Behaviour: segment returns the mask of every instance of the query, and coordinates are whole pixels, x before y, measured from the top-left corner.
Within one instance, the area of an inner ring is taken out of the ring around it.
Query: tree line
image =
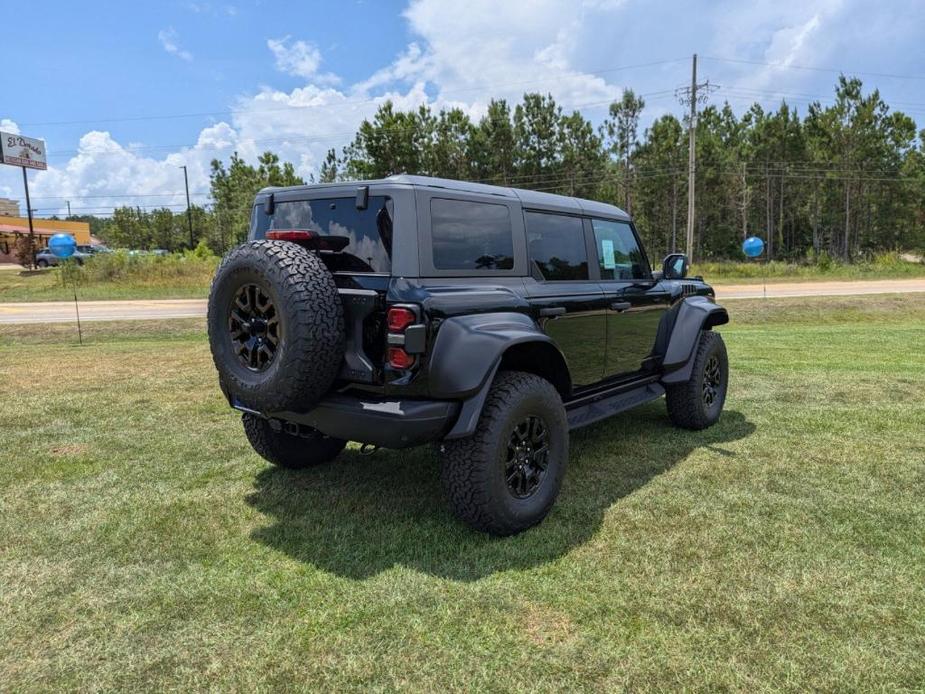
[[[891,110],[876,90],[865,93],[860,79],[841,76],[830,105],[811,103],[803,116],[785,102],[769,112],[756,103],[739,117],[728,104],[704,107],[696,120],[696,176],[695,259],[741,258],[740,243],[749,234],[764,238],[769,258],[795,260],[825,255],[851,261],[879,251],[925,249],[925,134],[906,113]],[[329,150],[318,175],[321,182],[373,179],[400,173],[427,175],[539,190],[612,202],[630,212],[653,255],[683,248],[687,209],[689,119],[662,114],[640,133],[645,101],[626,89],[597,128],[578,111],[567,112],[549,95],[530,93],[512,107],[504,99],[491,100],[484,116],[475,121],[459,109],[400,111],[388,101],[360,125],[353,140],[340,151]],[[228,163],[212,161],[210,209],[193,208],[194,243],[203,242],[219,254],[246,237],[253,195],[263,186],[303,184],[292,166],[267,151],[253,167],[234,154]],[[119,246],[177,249],[190,245],[185,212],[120,208],[94,229],[106,242]]]

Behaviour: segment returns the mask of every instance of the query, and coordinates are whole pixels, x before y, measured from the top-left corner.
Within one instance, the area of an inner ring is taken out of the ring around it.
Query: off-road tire
[[[302,469],[331,461],[343,450],[347,442],[344,440],[325,436],[313,428],[302,425],[289,425],[285,428],[277,419],[279,430],[274,429],[273,425],[269,420],[245,412],[241,417],[245,433],[252,447],[259,455],[272,464],[289,469]],[[298,428],[298,433],[292,433],[286,428]]]
[[[701,332],[693,358],[693,366],[690,381],[666,386],[666,400],[668,413],[671,420],[678,427],[693,430],[701,430],[714,424],[720,418],[728,388],[728,359],[725,344],[720,334],[709,330]],[[720,381],[711,405],[705,405],[704,392],[705,370],[712,357],[717,359]]]
[[[210,294],[207,320],[210,345],[214,363],[224,386],[244,406],[264,412],[310,409],[329,390],[338,373],[344,355],[345,339],[343,308],[333,277],[317,255],[291,242],[256,240],[236,247],[227,254],[216,272]],[[239,360],[229,323],[235,300],[242,288],[254,284],[270,298],[278,316],[276,351],[268,365],[260,371],[251,370]]]
[[[540,522],[549,512],[559,493],[568,457],[568,426],[565,411],[559,395],[551,383],[534,374],[512,371],[498,372],[488,396],[475,432],[471,437],[445,442],[442,446],[441,482],[451,509],[458,518],[476,530],[500,536],[518,533]],[[509,489],[505,473],[508,442],[514,430],[525,417],[540,417],[549,434],[549,450],[546,470],[534,493],[527,498],[515,498]]]

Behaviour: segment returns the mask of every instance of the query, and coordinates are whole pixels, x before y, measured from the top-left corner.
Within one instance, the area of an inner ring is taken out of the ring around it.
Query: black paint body
[[[394,208],[390,273],[333,272],[347,311],[348,351],[341,377],[330,397],[310,411],[260,414],[308,424],[332,436],[395,448],[471,434],[492,379],[500,367],[536,372],[551,381],[559,391],[575,427],[661,395],[661,384],[677,380],[689,362],[700,331],[729,321],[725,310],[713,302],[714,291],[700,278],[662,279],[643,256],[644,277],[631,280],[602,279],[598,254],[591,227],[591,219],[633,223],[623,211],[606,204],[529,191],[411,176],[397,176],[379,181],[264,190],[257,196],[254,219],[259,219],[270,196],[277,211],[281,203],[317,199],[356,199],[359,186],[369,186],[369,196],[386,196]],[[513,257],[506,268],[473,271],[443,270],[434,267],[430,212],[434,198],[488,203],[508,207],[513,233]],[[530,211],[577,217],[582,219],[589,262],[587,280],[545,281],[529,261],[524,216]],[[421,345],[411,369],[392,369],[384,357],[388,338],[383,317],[389,305],[411,305],[420,315]],[[263,236],[256,220],[250,238]]]

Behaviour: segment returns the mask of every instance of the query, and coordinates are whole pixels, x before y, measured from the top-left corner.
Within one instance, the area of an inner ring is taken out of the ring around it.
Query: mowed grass
[[[353,448],[331,465],[296,474],[274,469],[253,454],[217,389],[200,321],[88,326],[88,346],[76,347],[72,326],[6,326],[0,333],[0,419],[4,424],[0,492],[0,689],[148,689],[667,690],[893,690],[925,687],[925,296],[730,302],[733,323],[722,328],[732,363],[732,388],[721,423],[702,433],[672,429],[660,401],[576,433],[561,499],[544,524],[515,538],[494,539],[471,532],[454,521],[440,501],[436,457],[427,449],[363,457]]]

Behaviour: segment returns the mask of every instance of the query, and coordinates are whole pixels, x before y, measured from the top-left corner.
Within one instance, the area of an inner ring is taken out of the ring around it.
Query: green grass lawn
[[[898,690],[925,685],[925,296],[731,302],[732,323],[722,328],[732,363],[732,387],[720,424],[700,434],[671,428],[662,401],[575,433],[561,500],[544,524],[517,537],[496,540],[467,530],[451,517],[440,499],[435,458],[428,449],[363,457],[351,448],[334,464],[297,474],[271,468],[253,454],[218,391],[200,321],[88,325],[88,345],[79,348],[71,325],[0,327],[0,421],[4,422],[0,479],[0,690],[177,689],[573,690],[577,689]]]
[[[884,254],[870,262],[858,262],[851,264],[833,263],[827,266],[776,261],[768,263],[763,261],[721,262],[699,262],[693,264],[690,271],[691,275],[701,275],[709,282],[716,285],[731,284],[744,284],[821,281],[883,280],[888,279],[913,279],[925,277],[925,263],[904,261],[894,254]]]
[[[169,277],[131,277],[114,280],[103,280],[84,282],[77,287],[79,300],[154,299],[207,298],[214,268],[209,267],[188,275]],[[0,272],[0,302],[64,301],[73,299],[74,291],[71,285],[63,283],[55,269],[30,271],[4,268]]]

